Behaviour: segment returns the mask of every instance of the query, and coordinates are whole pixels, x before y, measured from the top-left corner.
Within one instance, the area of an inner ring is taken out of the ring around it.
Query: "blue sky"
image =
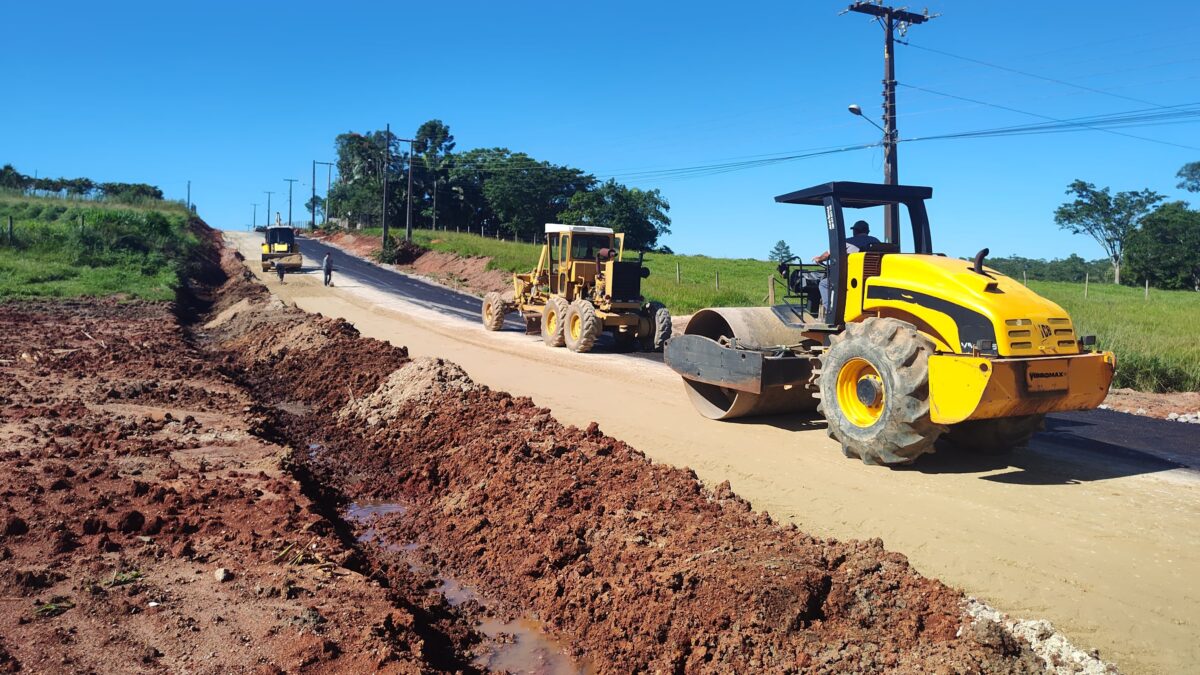
[[[286,178],[296,178],[295,218],[309,190],[311,159],[332,160],[334,135],[391,126],[403,135],[431,117],[448,122],[460,148],[503,146],[643,187],[659,187],[670,201],[673,233],[664,241],[678,252],[762,258],[782,238],[798,253],[823,250],[820,211],[772,203],[775,195],[829,180],[879,180],[883,154],[876,148],[691,179],[638,179],[636,171],[694,166],[759,155],[874,142],[879,132],[845,110],[850,102],[879,118],[883,31],[860,14],[837,15],[847,2],[714,3],[570,2],[311,3],[293,2],[116,2],[4,3],[6,97],[0,108],[0,160],[33,174],[154,183],[181,199],[189,179],[201,215],[217,228],[245,227],[256,201],[262,220],[267,190],[274,190],[273,209],[286,211]],[[1200,102],[1200,3],[1168,2],[1143,11],[1125,2],[942,2],[928,6],[942,16],[909,32],[911,43],[1078,85],[1048,82],[913,47],[897,46],[897,78],[901,83],[1060,119]],[[936,250],[966,256],[987,245],[997,255],[1101,257],[1092,241],[1057,230],[1051,215],[1076,177],[1119,190],[1149,188],[1186,200],[1173,175],[1186,162],[1200,160],[1200,143],[1200,125],[1189,123],[1120,130],[1160,142],[1098,132],[910,143],[900,146],[900,182],[934,186],[930,210]],[[900,134],[910,137],[1041,122],[1033,116],[904,87],[899,90]]]

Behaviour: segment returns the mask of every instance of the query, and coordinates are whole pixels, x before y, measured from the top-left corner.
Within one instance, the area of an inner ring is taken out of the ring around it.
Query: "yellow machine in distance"
[[[845,454],[870,464],[903,465],[932,450],[940,437],[965,448],[997,451],[1022,446],[1041,428],[1046,412],[1093,409],[1105,399],[1116,364],[1112,353],[1093,351],[1094,337],[1079,337],[1068,314],[1059,306],[984,264],[985,248],[971,262],[934,254],[924,201],[933,195],[930,187],[833,182],[776,197],[776,202],[822,206],[830,256],[825,267],[785,262],[779,268],[787,292],[781,305],[759,308],[711,308],[695,313],[684,334],[667,342],[666,363],[682,376],[697,411],[714,420],[817,409],[824,415],[829,435],[840,441]],[[906,207],[913,234],[913,253],[901,253],[899,226],[886,227],[885,242],[867,244],[865,250],[847,250],[843,209]],[[822,277],[830,290],[827,305],[818,292]]]
[[[295,239],[295,230],[291,227],[277,224],[267,228],[264,234],[264,240],[261,246],[262,252],[261,262],[263,271],[268,271],[277,266],[289,271],[301,270],[303,259]]]
[[[532,272],[513,274],[513,289],[502,294],[493,292],[485,296],[482,308],[483,325],[490,331],[501,330],[506,313],[520,311],[530,333],[540,332],[546,344],[555,347],[565,346],[576,352],[590,352],[601,333],[610,332],[620,351],[639,347],[646,350],[661,349],[671,334],[670,313],[661,303],[645,301],[641,293],[641,280],[650,274],[640,258],[635,261],[624,260],[624,235],[604,227],[546,224],[545,239],[536,267]]]

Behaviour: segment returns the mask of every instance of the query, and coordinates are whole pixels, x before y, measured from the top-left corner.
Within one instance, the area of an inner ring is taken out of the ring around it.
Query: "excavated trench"
[[[635,449],[596,428],[565,427],[531,401],[475,384],[455,364],[438,359],[409,360],[405,350],[359,336],[351,325],[284,306],[243,275],[240,262],[227,252],[221,260],[231,279],[215,292],[203,322],[194,325],[191,338],[259,399],[264,436],[293,448],[288,467],[323,511],[360,540],[363,568],[381,579],[399,573],[424,578],[492,644],[476,654],[475,667],[540,672],[1042,672],[1046,664],[999,623],[969,618],[963,593],[915,573],[903,555],[885,550],[881,542],[816,539],[753,510],[726,485],[704,486],[691,471],[653,463]],[[522,646],[508,651],[495,647],[500,641]]]

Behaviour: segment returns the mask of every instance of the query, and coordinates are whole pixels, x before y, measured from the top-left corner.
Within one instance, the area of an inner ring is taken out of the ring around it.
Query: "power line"
[[[900,82],[900,86],[937,95],[1017,113],[1055,122],[1066,122],[1066,120],[990,102],[938,91],[931,89]],[[1099,127],[1090,127],[1080,121],[1079,126],[1091,128],[1098,131],[1155,143],[1193,150],[1200,150],[1200,148],[1116,131]],[[1170,110],[1179,106],[1166,107],[1155,104],[1149,104],[1159,109]]]
[[[1173,106],[1166,106],[1139,98],[1114,93],[1101,89],[1078,84],[1068,81],[1036,74],[1010,67],[992,63],[971,57],[964,56],[928,47],[918,45],[898,39],[899,43],[912,48],[945,56],[999,70],[1016,74],[1035,79],[1073,88],[1115,98],[1122,99],[1161,108],[1168,108]]]

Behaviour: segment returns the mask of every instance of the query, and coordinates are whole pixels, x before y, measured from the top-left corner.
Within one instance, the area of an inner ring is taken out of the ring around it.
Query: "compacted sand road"
[[[257,269],[257,234],[225,233],[246,257],[249,268],[283,299],[307,310],[348,319],[365,335],[407,346],[413,355],[441,356],[461,364],[476,381],[532,399],[550,408],[561,421],[582,426],[595,420],[605,432],[628,442],[658,461],[692,468],[710,485],[726,480],[758,509],[791,521],[810,533],[841,538],[883,538],[888,548],[906,554],[920,572],[956,586],[1018,617],[1049,619],[1080,647],[1100,649],[1103,657],[1130,673],[1196,672],[1200,650],[1200,474],[1129,449],[1148,439],[1123,439],[1109,433],[1099,440],[1086,416],[1060,418],[1027,449],[999,459],[971,457],[947,448],[905,470],[888,470],[845,459],[819,420],[778,419],[725,424],[700,418],[691,407],[676,376],[658,362],[600,353],[581,355],[548,348],[518,331],[487,333],[451,293],[421,307],[342,266],[334,288],[323,288],[318,274],[289,275],[286,287]]]

